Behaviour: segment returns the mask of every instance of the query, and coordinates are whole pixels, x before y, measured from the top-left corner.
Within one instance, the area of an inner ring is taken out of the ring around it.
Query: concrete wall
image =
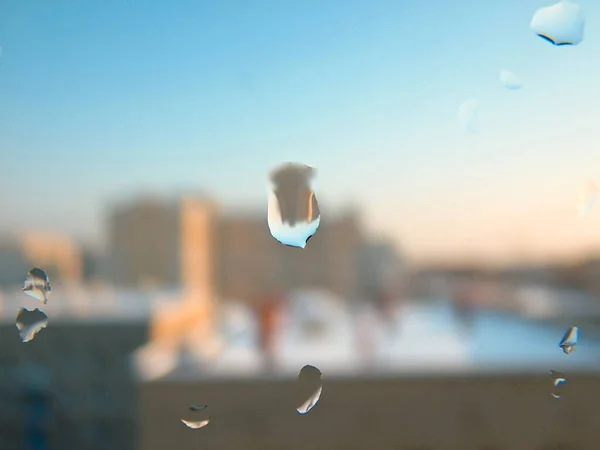
[[[33,341],[21,344],[15,324],[0,324],[0,450],[23,450],[28,448],[25,443],[30,438],[46,443],[49,450],[129,450],[135,447],[138,402],[136,386],[130,370],[129,357],[132,351],[147,340],[147,323],[62,322],[51,318],[47,328],[40,331]],[[32,394],[43,396],[41,408],[33,404]]]
[[[594,450],[600,449],[600,376],[571,376],[560,401],[550,397],[551,383],[545,373],[540,376],[418,379],[400,379],[326,380],[320,403],[304,417],[296,414],[295,381],[261,381],[170,383],[153,383],[142,386],[140,394],[140,450],[162,450],[175,446],[179,449],[312,450]],[[211,423],[201,430],[189,430],[179,420],[189,414],[188,405],[204,403],[210,405]]]

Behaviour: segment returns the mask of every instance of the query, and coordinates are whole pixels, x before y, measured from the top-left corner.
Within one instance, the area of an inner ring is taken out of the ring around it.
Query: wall
[[[45,375],[42,386],[31,386],[41,389],[49,405],[48,411],[37,419],[37,424],[51,450],[75,449],[80,450],[128,450],[134,448],[135,430],[137,419],[137,391],[130,369],[129,356],[133,350],[144,343],[147,338],[147,323],[70,322],[55,320],[50,317],[48,328],[41,330],[32,342],[21,343],[14,323],[2,323],[0,327],[0,450],[22,450],[27,433],[28,413],[33,405],[23,396],[31,390],[24,389],[24,369],[37,378],[41,375]]]
[[[164,450],[176,443],[179,449],[309,450],[545,450],[598,450],[600,443],[600,376],[572,376],[561,400],[550,397],[550,379],[545,374],[538,377],[486,377],[474,378],[327,380],[320,403],[304,417],[295,412],[294,381],[244,381],[232,382],[152,383],[142,386],[140,396],[140,450]],[[211,423],[205,428],[198,430],[187,429],[179,420],[186,415],[189,404],[204,404],[211,405]]]

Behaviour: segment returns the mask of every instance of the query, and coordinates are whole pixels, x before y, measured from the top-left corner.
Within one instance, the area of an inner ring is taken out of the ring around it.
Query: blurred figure
[[[282,292],[278,290],[271,290],[264,298],[260,299],[257,305],[257,312],[259,328],[259,344],[267,369],[271,371],[274,367],[274,349],[275,337],[281,315],[281,309],[283,304],[284,296]]]
[[[395,300],[392,294],[386,289],[379,287],[375,293],[375,303],[382,322],[389,332],[394,332],[396,328]]]
[[[473,281],[469,276],[459,279],[452,293],[452,300],[455,316],[460,328],[460,332],[463,334],[469,334],[473,331],[475,310],[476,298],[475,299],[476,291]]]

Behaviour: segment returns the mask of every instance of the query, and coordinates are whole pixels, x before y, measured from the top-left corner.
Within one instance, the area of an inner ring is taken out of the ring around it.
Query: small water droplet
[[[563,385],[568,381],[563,374],[554,370],[550,370],[550,374],[553,387],[553,392],[551,392],[552,397],[556,399],[560,399],[562,395],[558,393]]]
[[[591,211],[595,205],[600,195],[600,190],[594,182],[588,180],[584,184],[580,189],[577,200],[577,207],[578,215],[583,218],[587,216]]]
[[[577,4],[568,0],[564,0],[553,5],[539,8],[534,14],[530,26],[531,30],[538,36],[544,40],[556,46],[572,46],[577,45],[583,40],[585,21],[584,15],[581,7]]]
[[[458,120],[460,125],[466,132],[473,133],[478,133],[478,119],[479,99],[469,99],[464,102],[459,106],[458,113]]]
[[[47,326],[48,320],[48,316],[43,312],[36,308],[35,310],[30,311],[25,308],[21,308],[18,313],[16,319],[16,326],[19,332],[22,342],[25,343],[31,341],[37,333]]]
[[[573,352],[575,348],[578,343],[579,333],[578,327],[572,325],[566,332],[561,340],[559,344],[565,354],[569,355]]]
[[[270,175],[272,186],[269,192],[268,207],[268,226],[273,237],[282,244],[294,247],[305,248],[307,242],[316,232],[320,223],[320,210],[316,196],[311,187],[311,179],[314,175],[314,168],[301,164],[287,163],[276,168]]]
[[[506,69],[502,69],[500,72],[500,81],[504,87],[510,90],[516,90],[520,89],[523,85],[520,79],[512,72]]]
[[[23,284],[23,288],[22,289],[24,293],[46,304],[48,301],[48,297],[51,292],[50,282],[46,272],[38,268],[32,268],[29,272]]]
[[[301,396],[304,393],[309,392],[308,398],[304,395],[305,400],[297,409],[298,414],[307,414],[318,402],[322,392],[322,373],[316,367],[309,365],[305,365],[301,370],[299,374],[298,381],[299,388],[301,391]]]
[[[181,419],[181,422],[185,424],[188,427],[192,429],[199,429],[209,424],[210,420],[209,418],[201,421],[192,421],[184,419]]]
[[[199,411],[203,410],[207,408],[207,405],[191,405],[190,408],[191,411]]]

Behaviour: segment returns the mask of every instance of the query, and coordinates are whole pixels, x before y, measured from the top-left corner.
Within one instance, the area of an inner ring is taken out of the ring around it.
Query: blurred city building
[[[403,280],[404,270],[404,262],[392,242],[384,239],[365,242],[361,247],[359,259],[359,282],[362,288],[372,292],[379,289],[385,289],[397,292]]]
[[[398,274],[400,258],[391,244],[384,242],[371,242],[360,225],[359,214],[352,212],[325,220],[306,248],[301,250],[282,245],[270,236],[265,217],[237,212],[220,214],[214,202],[203,198],[184,197],[179,200],[142,199],[117,207],[110,218],[108,266],[109,281],[120,286],[139,286],[145,283],[157,286],[179,286],[204,290],[210,298],[213,293],[220,297],[252,302],[270,294],[274,290],[286,292],[296,289],[314,287],[328,290],[347,299],[356,299]]]
[[[43,268],[52,280],[73,282],[81,279],[83,267],[82,256],[80,250],[76,244],[66,236],[47,233],[22,233],[9,236],[3,236],[0,240],[0,285],[17,285],[21,283],[29,270],[35,266]]]
[[[360,251],[366,238],[359,226],[357,214],[350,214],[324,221],[305,249],[300,249],[284,246],[271,237],[264,217],[259,216],[230,214],[220,218],[218,227],[216,260],[217,274],[216,284],[222,298],[232,298],[251,302],[259,296],[267,295],[269,290],[288,291],[299,288],[316,287],[329,290],[348,299],[353,298],[360,292],[360,286],[358,276]]]
[[[107,266],[107,277],[114,285],[144,287],[185,286],[206,292],[209,296],[212,289],[212,269],[215,204],[209,200],[200,196],[183,196],[174,200],[153,198],[140,199],[117,207],[109,220]]]

